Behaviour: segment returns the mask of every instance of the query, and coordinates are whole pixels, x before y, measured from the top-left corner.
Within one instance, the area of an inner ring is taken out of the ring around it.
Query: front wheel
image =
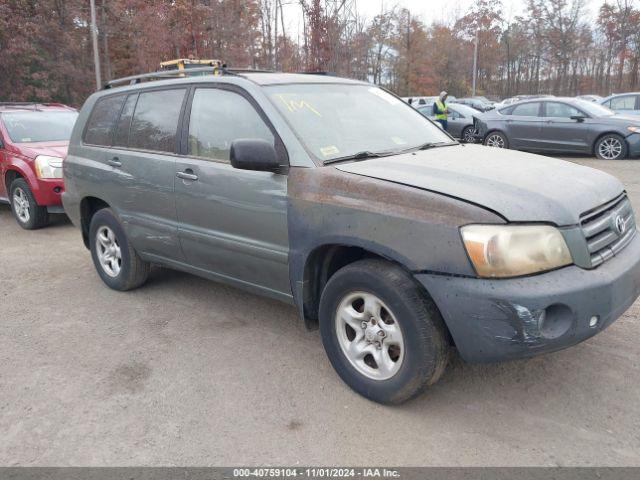
[[[595,153],[597,158],[605,160],[618,160],[625,159],[628,154],[628,150],[626,142],[621,136],[614,134],[608,134],[599,139],[595,147]]]
[[[476,136],[477,130],[472,126],[468,126],[463,129],[461,137],[462,141],[466,143],[474,143],[476,140]]]
[[[10,186],[11,209],[16,220],[19,226],[27,230],[33,230],[41,228],[48,224],[49,218],[47,208],[38,205],[28,184],[24,179],[18,178],[13,181]]]
[[[492,132],[485,138],[484,143],[485,146],[507,149],[509,146],[507,137],[501,132]]]
[[[95,213],[90,224],[90,249],[95,267],[99,275],[105,284],[114,290],[125,291],[139,287],[146,282],[150,268],[149,264],[141,259],[129,242],[119,221],[111,209],[105,208]]]
[[[430,385],[436,382],[445,370],[449,354],[449,345],[443,321],[434,303],[405,270],[389,262],[371,259],[358,261],[343,268],[331,277],[322,294],[320,305],[320,328],[324,347],[333,366],[344,382],[361,395],[382,404],[399,404],[418,395]]]

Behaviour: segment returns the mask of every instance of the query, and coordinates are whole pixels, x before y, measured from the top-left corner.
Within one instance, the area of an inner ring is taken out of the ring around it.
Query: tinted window
[[[584,114],[578,109],[564,103],[550,102],[546,103],[546,117],[565,118],[569,118],[577,115],[584,116]]]
[[[130,127],[138,95],[135,94],[128,97],[117,122],[113,144],[115,146],[127,147],[128,145]]]
[[[110,146],[112,141],[113,131],[124,102],[126,97],[122,95],[103,98],[99,100],[96,104],[87,123],[84,139],[84,143],[95,145]]]
[[[636,96],[621,96],[623,97],[618,97],[611,99],[611,103],[610,108],[613,110],[634,110],[635,106]]]
[[[185,89],[167,90],[140,93],[131,124],[128,147],[165,152],[175,152],[176,142],[176,136],[180,112],[185,93]]]
[[[189,130],[188,153],[195,156],[228,161],[232,142],[237,139],[261,139],[274,143],[274,136],[252,105],[241,95],[221,89],[205,88],[195,90],[190,117]]]
[[[69,140],[74,125],[78,114],[74,111],[35,111],[31,112],[20,112],[4,113],[2,117],[9,136],[13,142],[18,143],[45,142],[46,141],[65,141]]]
[[[540,103],[536,102],[534,103],[527,103],[515,106],[511,113],[512,115],[519,116],[538,116],[539,109]]]

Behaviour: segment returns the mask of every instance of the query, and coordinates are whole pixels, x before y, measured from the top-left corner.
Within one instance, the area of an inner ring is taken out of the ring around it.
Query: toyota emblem
[[[623,235],[625,232],[627,227],[625,219],[620,215],[618,215],[615,220],[615,227],[619,235]]]

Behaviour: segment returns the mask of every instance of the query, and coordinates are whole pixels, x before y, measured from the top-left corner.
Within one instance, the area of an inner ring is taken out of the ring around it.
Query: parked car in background
[[[189,272],[296,305],[302,321],[311,329],[319,328],[327,356],[340,377],[357,392],[379,403],[396,404],[412,398],[437,381],[444,371],[453,345],[467,362],[487,362],[527,357],[572,346],[602,331],[626,311],[640,294],[640,243],[632,207],[620,181],[600,171],[549,158],[457,143],[413,108],[374,85],[336,77],[232,71],[219,76],[180,77],[132,85],[129,78],[91,96],[82,108],[64,165],[64,205],[90,251],[98,275],[108,287],[124,292],[145,284],[151,263]],[[274,356],[288,341],[282,337],[275,345]],[[235,362],[232,351],[220,361]],[[253,326],[259,339],[260,321]]]
[[[555,98],[520,102],[484,115],[477,121],[478,133],[486,146],[541,152],[549,152],[593,154],[602,159],[614,160],[640,156],[640,119],[636,117],[618,115],[604,106],[583,100],[571,98]]]
[[[13,214],[20,227],[27,229],[38,229],[48,224],[49,214],[64,213],[61,201],[61,194],[63,190],[62,167],[63,160],[66,155],[70,136],[78,114],[75,109],[61,104],[47,103],[0,103],[0,200],[10,203]]]
[[[599,103],[603,100],[603,97],[602,97],[598,95],[586,94],[588,95],[581,95],[576,97],[576,98],[592,102]]]
[[[466,105],[480,112],[486,112],[491,110],[495,108],[493,103],[488,102],[477,98],[459,98],[461,99],[456,99],[454,103]],[[452,103],[454,100],[450,100]]]
[[[600,104],[618,113],[633,115],[640,115],[640,93],[625,93],[621,94],[615,94],[605,98],[606,99],[601,100]]]
[[[450,103],[447,105],[450,113],[447,124],[447,132],[454,137],[460,139],[466,143],[474,143],[476,140],[476,131],[474,123],[474,116],[481,115],[478,111],[466,105],[454,103]],[[418,111],[428,118],[435,120],[432,106],[417,107]]]

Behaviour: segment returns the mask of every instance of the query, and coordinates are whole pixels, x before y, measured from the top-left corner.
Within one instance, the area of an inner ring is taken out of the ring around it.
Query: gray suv
[[[64,206],[90,250],[98,274],[108,287],[124,291],[143,285],[153,264],[184,271],[294,304],[307,328],[319,328],[328,357],[341,378],[357,392],[380,403],[398,403],[413,397],[438,380],[454,347],[467,362],[489,362],[526,357],[561,349],[589,338],[613,323],[640,294],[640,244],[632,208],[620,181],[596,170],[528,154],[459,143],[398,98],[370,84],[332,77],[273,73],[228,73],[224,75],[166,79],[107,89],[90,96],[81,111],[64,166]]]

